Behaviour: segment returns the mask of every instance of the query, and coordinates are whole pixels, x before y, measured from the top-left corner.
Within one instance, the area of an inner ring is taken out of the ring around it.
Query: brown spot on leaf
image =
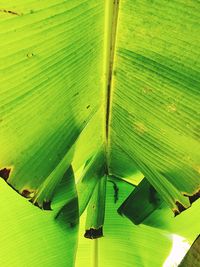
[[[25,190],[22,191],[21,195],[27,198],[29,197],[30,193],[30,191],[25,189]]]
[[[9,178],[11,169],[9,168],[4,168],[0,170],[0,177],[2,177],[6,182],[8,178]]]
[[[27,198],[31,198],[34,197],[34,191],[32,190],[24,189],[21,194],[23,196]]]
[[[15,11],[3,9],[0,9],[0,13],[1,12],[13,15],[21,16],[22,14],[21,12],[21,14]]]
[[[92,239],[96,239],[102,237],[103,237],[103,227],[101,227],[97,229],[91,228],[90,229],[85,231],[84,237],[87,238]]]

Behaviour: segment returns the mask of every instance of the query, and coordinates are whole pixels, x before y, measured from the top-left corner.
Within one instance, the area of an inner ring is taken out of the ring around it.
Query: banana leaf
[[[80,223],[80,234],[90,238],[103,237],[97,240],[85,240],[80,236],[76,266],[89,266],[87,255],[92,255],[92,266],[161,266],[169,253],[174,235],[183,236],[191,244],[198,235],[200,183],[200,144],[199,140],[200,122],[200,88],[199,69],[200,3],[195,0],[188,1],[128,0],[45,0],[40,2],[33,0],[2,0],[0,4],[0,167],[1,186],[2,236],[0,245],[4,256],[1,259],[1,266],[75,266],[79,218],[83,214]],[[160,257],[155,259],[156,244],[161,248]],[[134,223],[143,225],[136,226],[118,214],[116,210],[130,219]],[[30,261],[32,250],[35,254]]]

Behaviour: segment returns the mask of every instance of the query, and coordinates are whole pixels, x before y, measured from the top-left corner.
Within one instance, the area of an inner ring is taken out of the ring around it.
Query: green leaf
[[[91,199],[90,200],[87,210],[87,214],[85,235],[83,235],[87,238],[93,239],[101,237],[103,237],[103,228],[105,213],[105,207],[106,189],[106,185],[107,177],[102,177],[98,182],[95,188]]]
[[[100,100],[103,94],[101,87],[102,65],[101,60],[103,52],[104,8],[103,2],[89,1],[65,1],[61,0],[40,2],[19,0],[14,4],[10,1],[2,2],[3,7],[0,12],[1,25],[0,29],[1,41],[0,47],[1,69],[1,88],[0,92],[1,106],[0,116],[1,120],[0,135],[0,145],[1,149],[0,160],[0,168],[9,170],[9,175],[2,175],[5,180],[21,194],[29,197],[39,199],[40,204],[47,199],[51,198],[54,190],[61,180],[72,160],[74,145],[83,130],[102,104]],[[13,13],[21,14],[19,16]],[[95,76],[93,71],[95,67]],[[6,171],[0,171],[1,174]]]
[[[76,185],[79,203],[79,212],[80,216],[83,213],[87,206],[89,202],[94,190],[98,183],[103,177],[105,172],[105,168],[104,155],[101,149],[99,152],[90,159],[88,163],[85,167],[83,171],[82,177],[78,181]],[[61,209],[61,213],[63,209],[66,210],[70,210],[71,208],[71,203],[72,199],[68,198],[65,203],[63,207]]]
[[[104,266],[116,265],[133,266],[161,266],[170,249],[169,233],[182,233],[191,241],[195,238],[197,223],[196,202],[191,209],[191,213],[185,212],[183,217],[173,219],[168,207],[177,215],[189,207],[200,195],[200,176],[199,107],[200,103],[199,56],[199,22],[200,6],[198,1],[173,1],[93,0],[44,0],[39,2],[32,0],[7,0],[0,3],[0,68],[1,74],[0,103],[0,176],[15,190],[42,209],[53,209],[47,212],[31,207],[30,212],[38,214],[36,224],[40,229],[40,213],[43,228],[47,225],[57,233],[57,229],[65,229],[73,243],[69,250],[69,254],[63,254],[69,260],[58,263],[60,266],[73,265],[76,245],[74,239],[77,232],[78,218],[86,208],[88,204],[102,198],[97,213],[92,213],[89,205],[88,221],[90,226],[95,222],[99,228],[98,216],[101,215],[100,225],[103,223],[105,196],[103,189],[98,195],[96,189],[105,176],[109,178],[109,187],[113,187],[113,202],[110,210],[110,199],[104,211],[114,215],[105,220],[105,238],[95,242],[92,265],[97,265],[99,261]],[[158,209],[148,203],[148,189],[153,187],[164,201]],[[123,197],[122,213],[137,223],[144,221],[144,225],[137,227],[117,214],[117,204],[122,191]],[[24,206],[30,207],[30,203],[17,197],[11,203],[22,201],[19,214],[23,215]],[[152,257],[155,253],[152,239],[161,249],[159,257]],[[190,217],[189,224],[193,229],[184,229],[186,223],[181,221]],[[12,267],[14,260],[19,265],[19,256],[13,253]],[[29,216],[28,211],[23,221],[25,230]],[[51,257],[44,265],[49,266],[55,265]],[[105,258],[107,246],[113,259]],[[9,197],[3,202],[6,214]],[[119,243],[123,253],[116,254]],[[134,188],[127,181],[139,186],[131,193]],[[137,213],[139,201],[141,205],[141,214]],[[39,229],[37,239],[44,235]],[[27,244],[22,242],[24,252]],[[21,222],[17,214],[16,221]]]
[[[86,150],[89,154],[81,157],[75,152],[78,139],[93,117],[99,118],[98,128],[101,140],[96,139],[91,146],[105,146],[105,157],[108,173],[120,177],[132,176],[137,173],[142,172],[156,190],[173,210],[176,215],[188,207],[199,195],[200,178],[199,169],[199,150],[198,133],[199,117],[197,113],[199,101],[198,62],[195,55],[197,39],[197,28],[192,26],[196,23],[197,17],[192,15],[199,5],[192,2],[188,13],[186,12],[187,4],[175,2],[177,10],[184,9],[170,13],[172,7],[170,3],[150,3],[145,0],[142,4],[128,0],[122,1],[119,6],[118,1],[99,2],[95,1],[62,1],[25,4],[21,0],[15,7],[9,1],[1,11],[2,28],[0,32],[3,40],[1,46],[3,75],[1,93],[1,144],[2,149],[0,174],[14,188],[40,206],[52,199],[56,187],[62,179],[65,171],[73,161],[76,166],[79,158],[81,162],[88,160],[92,151],[90,147]],[[181,48],[186,42],[190,48],[186,58],[183,54]],[[180,18],[184,15],[188,28],[183,30]],[[168,14],[166,20],[162,20],[164,13]],[[176,37],[181,28],[181,38]],[[164,49],[169,42],[171,49]],[[174,24],[175,32],[169,31]],[[92,132],[91,128],[85,138]],[[117,39],[115,39],[117,27]]]
[[[129,184],[119,180],[116,180],[116,185],[119,189],[117,202],[115,202],[115,192],[113,188],[113,184],[111,182],[107,182],[106,202],[104,230],[104,237],[99,239],[93,240],[87,239],[83,237],[85,229],[84,225],[86,218],[86,214],[83,214],[80,221],[80,231],[78,248],[76,262],[76,267],[86,266],[90,267],[97,266],[101,267],[112,266],[119,267],[117,266],[129,267],[136,266],[141,267],[145,266],[150,267],[150,266],[161,267],[170,252],[172,241],[170,236],[167,232],[152,228],[144,225],[136,226],[126,219],[119,216],[116,210],[134,187]],[[158,253],[158,247],[159,249],[159,257],[155,257],[155,254]]]
[[[78,197],[75,185],[74,173],[72,168],[71,166],[65,174],[62,181],[57,188],[55,192],[55,195],[53,201],[53,209],[57,210],[59,208],[59,212],[55,216],[58,222],[63,226],[67,225],[71,227],[74,227],[78,224],[79,220],[79,212]],[[63,206],[63,200],[69,204]]]
[[[70,267],[74,266],[76,252],[78,231],[78,226],[71,227],[69,224],[62,224],[55,221],[52,211],[43,211],[37,208],[17,194],[9,187],[8,187],[4,181],[0,180],[0,209],[1,213],[0,226],[2,233],[0,237],[0,248],[1,254],[0,261],[0,265],[5,267],[34,266],[42,266],[46,267],[57,266],[61,267],[66,265]]]
[[[131,163],[140,170],[173,211],[177,214],[189,207],[194,199],[199,198],[200,180],[200,174],[199,170],[200,154],[199,130],[200,120],[199,112],[200,98],[199,61],[196,55],[200,52],[199,45],[199,3],[193,0],[189,3],[177,1],[168,2],[152,1],[141,1],[123,0],[120,5],[115,60],[113,75],[111,99],[109,144],[110,160],[109,172],[114,173],[124,161]]]
[[[121,215],[124,215],[134,222],[135,224],[139,224],[143,222],[145,218],[149,216],[155,209],[159,208],[159,207],[163,201],[162,200],[156,191],[151,185],[145,177],[122,204],[119,208],[118,211]]]
[[[168,231],[168,232],[172,232],[181,236],[185,237],[190,243],[194,241],[198,235],[199,233],[199,225],[200,215],[199,211],[200,207],[200,201],[196,201],[198,202],[193,203],[192,207],[188,209],[175,218],[167,206],[164,202],[161,204],[160,208],[156,210],[148,217],[143,221],[143,224],[153,227]]]

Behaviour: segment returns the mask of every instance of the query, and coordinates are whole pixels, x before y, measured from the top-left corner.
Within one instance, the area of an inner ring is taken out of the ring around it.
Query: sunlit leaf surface
[[[199,234],[200,158],[200,111],[199,47],[200,41],[200,3],[195,0],[186,1],[132,0],[14,0],[2,0],[0,4],[0,175],[2,179],[0,186],[1,235],[0,246],[0,265],[11,267],[32,266],[51,267],[74,266],[77,246],[76,266],[107,267],[113,266],[164,267],[170,258],[176,263],[184,256],[179,254],[178,260],[172,259],[177,240],[187,240],[187,248]],[[79,217],[83,214],[80,220],[79,245],[77,244]],[[84,239],[83,234],[88,238],[104,237],[94,241]]]

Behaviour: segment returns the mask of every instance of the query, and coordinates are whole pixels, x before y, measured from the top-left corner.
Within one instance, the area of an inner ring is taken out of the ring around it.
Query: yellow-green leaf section
[[[138,184],[144,176],[168,206],[177,214],[189,207],[199,197],[200,179],[200,144],[199,140],[200,120],[199,40],[200,32],[199,18],[200,4],[196,0],[186,1],[175,0],[169,1],[149,0],[104,0],[59,0],[51,1],[18,0],[14,1],[0,1],[0,80],[0,176],[17,191],[41,208],[49,207],[53,198],[60,200],[52,205],[52,216],[56,216],[58,225],[65,225],[73,227],[72,216],[77,224],[79,198],[79,213],[83,212],[90,200],[100,179],[105,176],[115,177],[114,181],[127,185],[123,178]],[[124,229],[125,219],[117,217],[125,234],[132,237],[132,230]],[[160,213],[156,211],[145,224],[156,225],[154,219]],[[96,214],[91,214],[91,218],[99,218],[98,210],[103,218],[105,213],[98,209]],[[143,266],[143,259],[136,260],[131,253],[134,263]],[[74,186],[73,173],[77,182],[78,198]],[[123,192],[127,198],[132,188]],[[114,196],[115,201],[118,199],[116,185]],[[108,226],[108,235],[112,235]],[[68,192],[63,195],[63,188]],[[193,212],[194,219],[198,216]],[[132,244],[128,242],[127,249]]]
[[[0,97],[1,101],[0,118],[0,143],[1,151],[0,156],[1,176],[24,196],[38,200],[41,207],[43,202],[50,198],[56,186],[62,178],[73,158],[74,145],[83,129],[102,106],[103,93],[102,89],[102,64],[104,29],[104,3],[100,1],[65,1],[61,0],[53,1],[19,1],[0,1],[0,8],[0,58],[1,84]],[[44,194],[43,190],[48,190],[48,194]],[[39,197],[44,195],[43,199]]]
[[[191,202],[199,197],[200,181],[200,147],[199,136],[200,116],[199,109],[200,105],[199,52],[199,34],[200,30],[199,19],[200,6],[198,1],[143,1],[121,0],[120,5],[114,69],[113,74],[110,119],[109,149],[110,153],[110,172],[116,174],[118,169],[122,172],[124,162],[132,162],[145,176],[176,214],[189,207]],[[124,173],[129,171],[125,164]],[[188,196],[197,196],[193,198]]]

